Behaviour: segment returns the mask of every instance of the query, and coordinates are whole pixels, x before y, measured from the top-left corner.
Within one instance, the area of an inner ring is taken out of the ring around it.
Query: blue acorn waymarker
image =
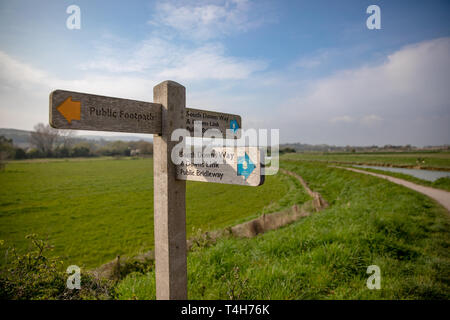
[[[238,158],[237,171],[237,175],[240,176],[244,176],[246,180],[247,179],[249,175],[253,172],[256,167],[254,163],[252,162],[247,153],[245,153],[245,155],[241,157]]]
[[[239,126],[238,122],[234,119],[230,121],[230,128],[234,134],[235,133],[238,131],[239,127]]]

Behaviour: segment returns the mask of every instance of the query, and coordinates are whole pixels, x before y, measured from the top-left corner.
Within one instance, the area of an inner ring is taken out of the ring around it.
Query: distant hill
[[[5,128],[0,128],[0,136],[3,136],[8,139],[12,139],[15,146],[17,146],[21,148],[27,148],[30,146],[29,139],[31,131],[22,130]]]
[[[399,146],[390,145],[380,146],[339,146],[323,144],[315,145],[300,143],[288,143],[286,144],[280,144],[280,149],[287,148],[293,149],[297,152],[371,152],[404,151],[427,150],[450,150],[450,145],[434,146],[427,146],[420,148],[411,145]],[[122,141],[126,142],[143,140],[149,142],[153,142],[153,136],[148,135],[148,137],[128,136],[107,136],[85,135],[78,135],[73,137],[76,143],[86,141],[96,141],[96,143],[105,144],[111,141]],[[29,139],[31,131],[6,128],[0,128],[0,135],[13,140],[14,145],[25,149],[30,147]]]
[[[15,146],[26,149],[26,148],[30,147],[29,139],[30,137],[31,131],[22,130],[16,129],[4,128],[0,128],[0,136],[3,136],[8,139],[12,139]],[[145,138],[134,136],[106,136],[84,135],[78,135],[73,137],[76,142],[80,142],[88,140],[103,141],[107,142],[112,141],[117,141],[117,140],[129,142],[130,141],[135,141],[142,140],[146,141],[151,142],[153,141],[152,137]]]
[[[105,136],[85,135],[78,135],[74,137],[77,137],[82,138],[88,140],[94,140],[99,141],[97,140],[113,141],[117,141],[117,140],[129,142],[127,141],[136,141],[143,140],[149,142],[153,142],[152,134],[151,136],[150,134],[148,138],[143,137],[131,136]]]
[[[290,143],[286,144],[280,144],[280,150],[286,148],[293,149],[297,152],[407,152],[422,151],[424,150],[433,151],[450,150],[450,145],[432,146],[427,146],[420,148],[415,146],[407,145],[390,145],[378,146],[374,145],[370,146],[339,146],[323,144],[316,145],[297,143]]]
[[[297,152],[340,152],[351,151],[352,148],[377,148],[377,146],[369,147],[361,147],[343,146],[339,146],[323,144],[314,145],[301,143],[289,143],[285,144],[280,144],[280,149],[287,148],[293,149]]]

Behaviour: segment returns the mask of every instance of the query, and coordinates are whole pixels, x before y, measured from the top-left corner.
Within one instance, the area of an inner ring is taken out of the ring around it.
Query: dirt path
[[[406,187],[426,195],[440,203],[442,205],[450,212],[450,192],[442,190],[420,185],[401,179],[390,176],[370,172],[356,169],[352,168],[340,167],[336,166],[336,168],[344,169],[355,172],[360,173],[366,174],[385,179],[389,181]]]

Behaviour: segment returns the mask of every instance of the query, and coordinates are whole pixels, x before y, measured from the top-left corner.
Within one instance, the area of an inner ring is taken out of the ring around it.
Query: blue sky
[[[279,128],[281,142],[325,143],[338,145],[403,144],[425,145],[450,143],[450,99],[448,87],[450,78],[450,44],[449,1],[231,1],[69,1],[43,0],[37,1],[1,0],[0,8],[0,127],[30,129],[38,122],[48,122],[48,93],[56,88],[151,101],[153,86],[166,79],[176,80],[187,88],[187,105],[193,107],[241,114],[244,126],[254,128]],[[369,30],[366,26],[366,8],[374,3],[381,8],[381,30]],[[81,8],[81,30],[66,29],[67,8],[72,3]]]

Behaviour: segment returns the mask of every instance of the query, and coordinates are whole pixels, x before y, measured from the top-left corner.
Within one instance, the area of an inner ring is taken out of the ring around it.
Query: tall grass
[[[450,152],[441,152],[398,152],[346,153],[295,153],[287,154],[282,157],[285,159],[315,161],[334,162],[353,163],[362,163],[374,165],[385,165],[385,164],[401,166],[416,166],[418,165],[424,168],[441,168],[450,169]]]
[[[294,171],[304,177],[312,189],[320,192],[331,205],[328,209],[310,216],[282,229],[270,232],[252,239],[223,239],[213,246],[190,253],[188,257],[189,299],[448,299],[450,290],[449,215],[445,210],[427,197],[384,180],[328,167],[321,163],[290,163],[282,163],[286,169]],[[154,271],[145,275],[133,274],[124,279],[117,288],[118,299],[155,299]],[[378,265],[381,270],[381,290],[369,290],[365,284],[369,276],[366,272],[369,265]]]

